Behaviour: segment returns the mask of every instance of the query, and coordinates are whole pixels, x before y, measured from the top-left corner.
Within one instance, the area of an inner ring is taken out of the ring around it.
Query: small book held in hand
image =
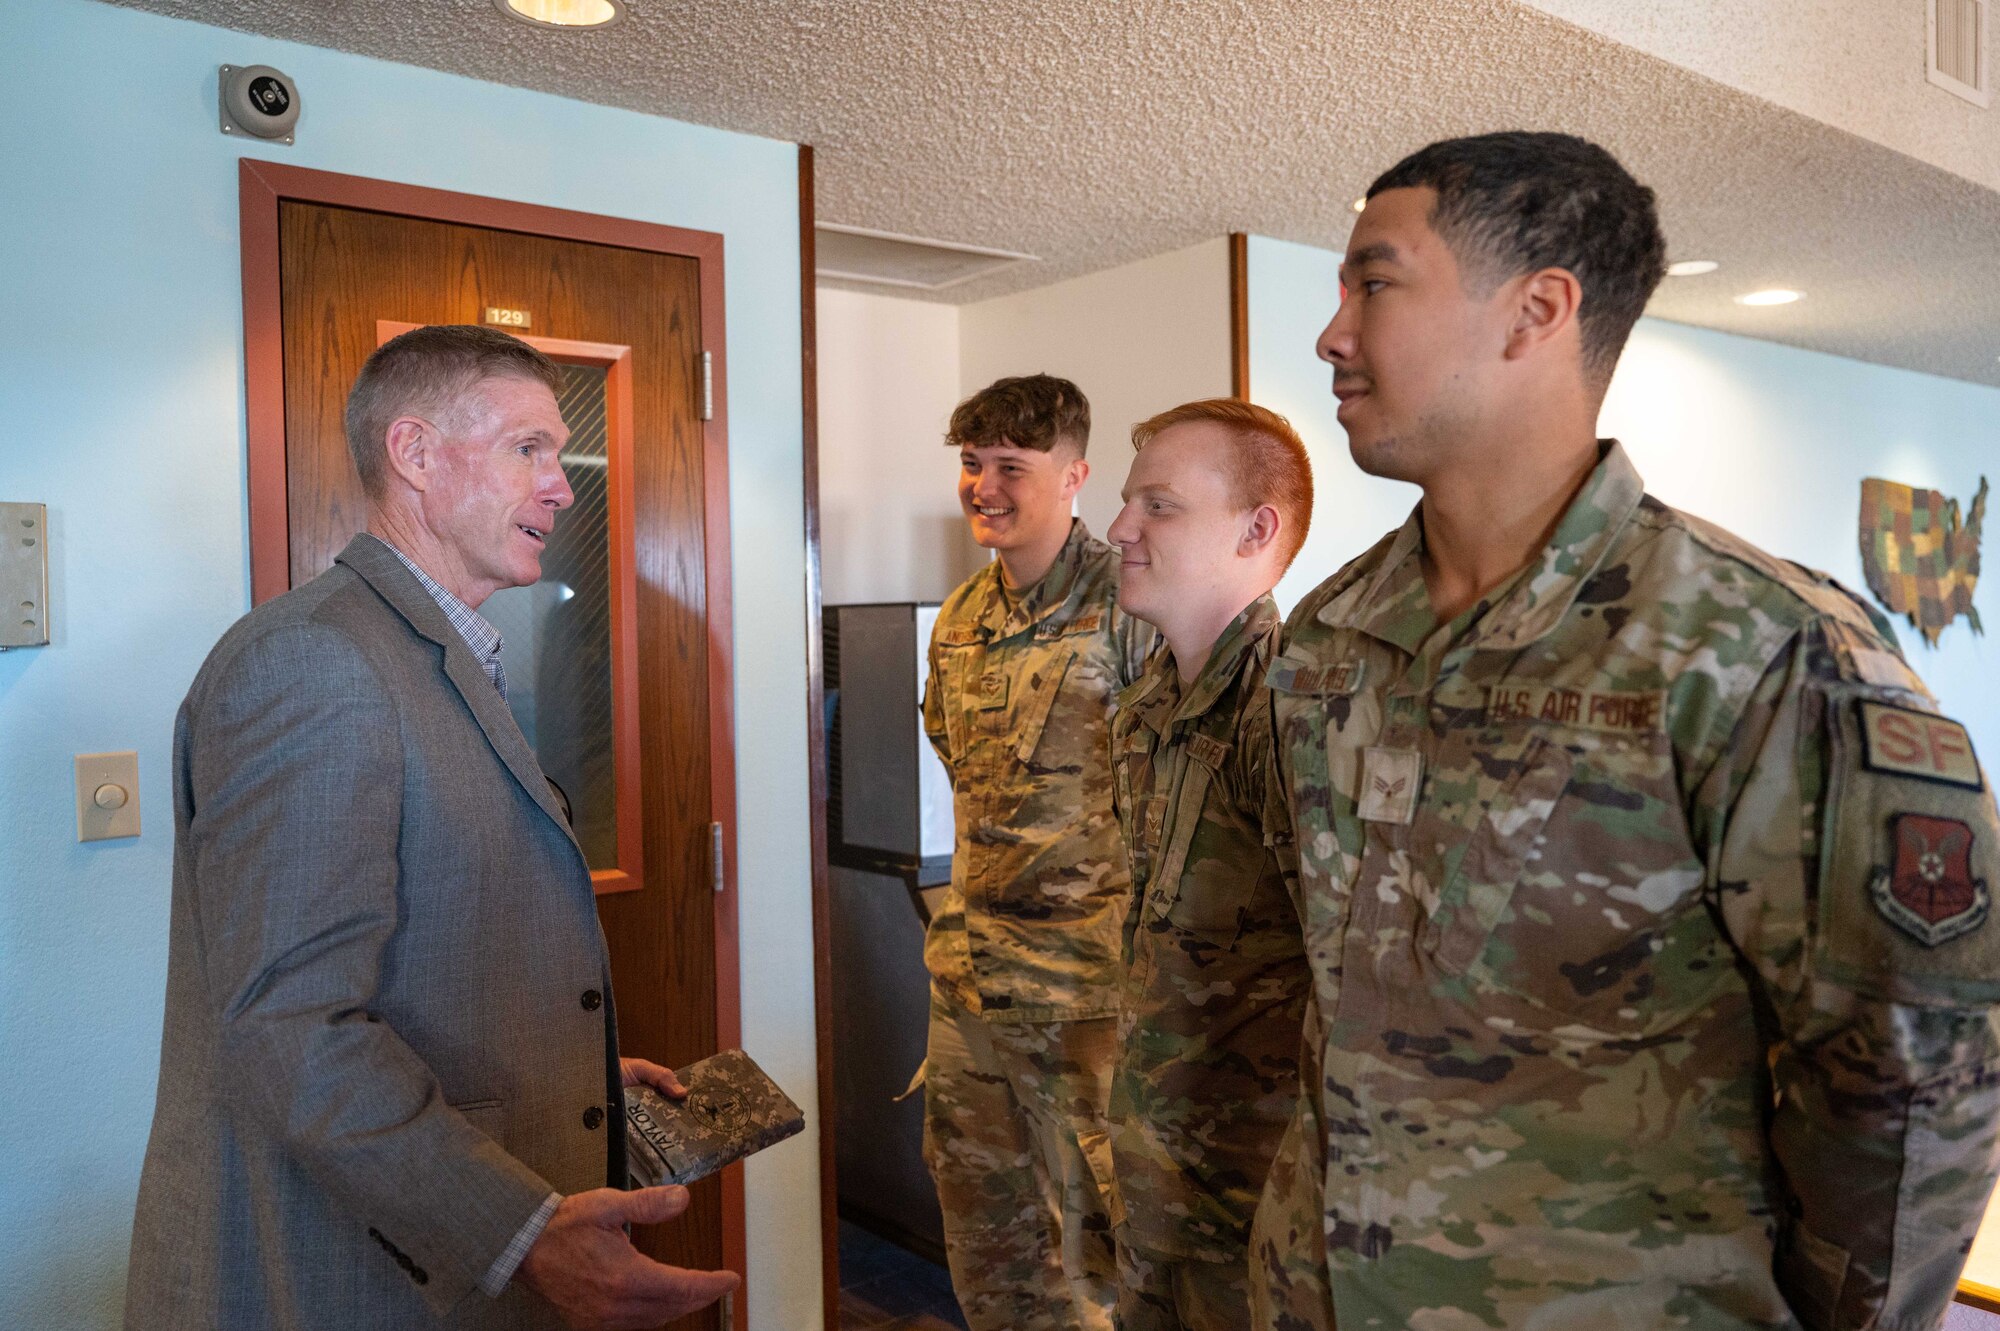
[[[803,1127],[803,1112],[744,1051],[732,1048],[695,1063],[676,1073],[690,1094],[683,1100],[673,1100],[646,1086],[625,1088],[629,1174],[634,1187],[692,1183],[735,1161],[797,1134]]]

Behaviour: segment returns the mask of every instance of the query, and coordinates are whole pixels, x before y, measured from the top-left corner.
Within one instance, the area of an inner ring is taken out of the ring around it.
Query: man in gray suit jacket
[[[136,1215],[125,1319],[129,1330],[651,1327],[720,1298],[737,1277],[665,1267],[638,1254],[622,1227],[678,1216],[688,1199],[678,1187],[625,1192],[621,1087],[640,1080],[679,1094],[671,1071],[617,1055],[608,965],[586,864],[505,701],[497,635],[476,610],[493,590],[537,581],[545,538],[572,497],[557,456],[568,434],[556,406],[557,369],[526,344],[486,328],[429,326],[391,340],[368,360],[347,403],[347,436],[370,501],[369,523],[324,575],[246,615],[211,652],[177,716],[174,751],[176,835],[168,982],[158,1099]]]

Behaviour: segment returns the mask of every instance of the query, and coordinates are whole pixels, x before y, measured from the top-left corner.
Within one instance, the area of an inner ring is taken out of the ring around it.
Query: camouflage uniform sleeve
[[[1776,1224],[1776,1278],[1799,1321],[1812,1331],[1935,1326],[1946,1308],[2000,1165],[2000,1048],[1993,1005],[2000,1001],[2000,927],[1987,919],[1986,886],[2000,866],[2000,826],[1964,730],[1941,715],[1901,659],[1881,645],[1854,652],[1855,629],[1818,622],[1803,630],[1767,671],[1719,759],[1693,794],[1688,812],[1725,928],[1755,980],[1772,1082],[1768,1132],[1786,1207]]]
[[[1262,820],[1264,840],[1274,855],[1287,892],[1302,921],[1304,916],[1299,884],[1299,857],[1287,785],[1279,764],[1280,745],[1276,742],[1275,717],[1268,689],[1264,689],[1254,716],[1253,729],[1260,752],[1255,772],[1262,783]]]
[[[949,702],[944,698],[938,663],[938,654],[934,644],[927,653],[927,670],[921,705],[922,724],[927,737],[942,763],[951,782],[956,787],[956,776],[945,709]]]
[[[1130,767],[1123,756],[1127,741],[1135,725],[1125,708],[1121,706],[1114,710],[1107,728],[1106,742],[1112,779],[1110,785],[1111,806],[1128,861],[1135,862],[1137,858],[1136,838],[1139,830],[1134,817],[1131,787],[1133,778]],[[1135,880],[1134,887],[1136,901],[1139,885]]]

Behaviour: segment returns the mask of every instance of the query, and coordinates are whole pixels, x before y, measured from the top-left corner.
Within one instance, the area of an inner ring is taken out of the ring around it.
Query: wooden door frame
[[[738,916],[738,830],[733,711],[733,654],[727,435],[727,351],[724,316],[724,238],[719,234],[242,158],[239,162],[251,584],[253,605],[287,590],[290,577],[280,265],[280,203],[297,201],[692,258],[698,265],[701,345],[711,358],[712,416],[703,423],[704,545],[711,818],[722,825],[724,873],[714,903],[717,1048],[740,1047],[742,1037]],[[747,1253],[743,1170],[738,1163],[722,1173],[723,1262],[743,1272]],[[734,1300],[735,1331],[748,1331],[748,1299]]]
[[[816,302],[815,172],[813,147],[798,146],[801,305],[802,447],[807,597],[807,734],[816,1046],[819,1141],[822,1306],[824,1327],[831,1331],[840,1326],[840,1278],[834,1056],[832,922],[827,825],[828,784],[825,709],[822,566],[819,485]]]
[[[1249,374],[1249,271],[1247,233],[1234,232],[1227,235],[1231,396],[1246,401],[1250,399]]]

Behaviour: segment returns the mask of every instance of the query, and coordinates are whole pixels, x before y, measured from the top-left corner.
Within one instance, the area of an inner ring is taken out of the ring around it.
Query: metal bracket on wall
[[[39,503],[0,502],[0,650],[49,645],[48,588],[48,555],[46,507]]]

